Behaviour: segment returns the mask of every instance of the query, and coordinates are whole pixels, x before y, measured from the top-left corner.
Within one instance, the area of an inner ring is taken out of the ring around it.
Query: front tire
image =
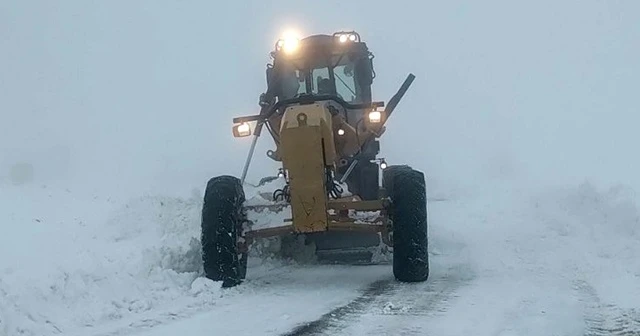
[[[389,215],[393,224],[393,272],[396,279],[402,282],[422,282],[427,280],[429,274],[428,236],[426,190],[424,174],[407,166],[390,166],[383,171],[383,184],[391,200]]]
[[[245,277],[247,265],[246,254],[239,254],[237,243],[242,230],[244,219],[242,208],[245,198],[241,182],[238,178],[231,176],[220,176],[210,179],[205,192],[202,212],[201,233],[203,266],[206,277],[214,281],[223,281],[222,287],[232,287],[240,284]]]

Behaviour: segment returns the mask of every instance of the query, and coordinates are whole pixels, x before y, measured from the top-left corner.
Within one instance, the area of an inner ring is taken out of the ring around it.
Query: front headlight
[[[382,113],[379,111],[371,111],[368,116],[370,124],[371,123],[380,123],[382,119]]]
[[[251,135],[251,128],[249,124],[245,122],[238,125],[234,125],[233,128],[233,133],[234,137],[245,137]]]

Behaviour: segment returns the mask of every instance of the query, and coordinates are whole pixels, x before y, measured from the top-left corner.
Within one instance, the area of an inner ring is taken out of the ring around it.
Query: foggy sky
[[[577,183],[586,179],[605,184],[617,182],[640,187],[638,148],[640,53],[640,3],[636,1],[587,1],[377,2],[334,1],[328,2],[252,1],[218,4],[206,1],[112,1],[108,2],[78,1],[3,1],[0,6],[0,180],[6,177],[8,169],[17,162],[32,162],[37,183],[93,183],[107,190],[128,190],[134,193],[152,189],[180,192],[195,187],[202,188],[208,177],[219,174],[240,174],[249,140],[231,138],[232,117],[258,113],[258,95],[265,90],[265,67],[271,50],[281,32],[292,27],[305,35],[351,29],[358,31],[375,54],[376,80],[374,90],[375,100],[388,100],[410,71],[418,77],[390,121],[382,142],[383,155],[392,163],[408,163],[427,172],[428,178],[465,184],[496,179],[530,180],[545,183]],[[272,147],[270,137],[263,136],[249,177],[254,180],[273,173],[276,166],[263,153]]]

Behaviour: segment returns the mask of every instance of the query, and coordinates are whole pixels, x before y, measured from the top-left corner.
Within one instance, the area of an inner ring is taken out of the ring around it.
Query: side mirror
[[[249,124],[247,122],[236,125],[233,126],[233,133],[234,137],[244,137],[248,136],[252,134],[251,128]]]
[[[269,101],[267,101],[266,94],[267,93],[261,93],[259,97],[259,106],[263,107],[268,106],[269,106]]]

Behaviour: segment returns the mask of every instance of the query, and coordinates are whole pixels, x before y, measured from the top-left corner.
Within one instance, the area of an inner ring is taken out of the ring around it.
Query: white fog
[[[470,267],[471,285],[458,288],[459,301],[449,302],[447,313],[429,317],[414,334],[461,335],[473,330],[476,334],[589,335],[588,311],[597,315],[606,326],[619,324],[617,312],[583,307],[567,289],[578,281],[587,284],[602,306],[609,304],[631,316],[627,332],[640,332],[639,306],[628,299],[640,295],[640,231],[638,217],[640,118],[640,1],[443,2],[393,1],[244,2],[172,1],[69,1],[3,1],[0,9],[0,335],[130,335],[147,319],[171,326],[170,313],[178,314],[183,323],[148,335],[172,335],[193,327],[192,335],[215,333],[280,334],[354,299],[362,288],[388,269],[323,270],[289,267],[292,275],[272,274],[268,262],[255,267],[262,278],[293,282],[293,287],[261,288],[263,279],[247,283],[249,290],[222,294],[218,284],[205,283],[196,269],[181,272],[167,259],[184,257],[199,234],[200,199],[209,178],[224,174],[240,176],[251,139],[232,137],[232,117],[259,113],[258,98],[266,89],[265,70],[275,43],[284,31],[294,30],[303,36],[357,30],[375,56],[374,100],[388,101],[410,72],[417,77],[387,124],[380,155],[391,164],[409,164],[426,173],[428,194],[451,199],[453,203],[429,205],[435,279],[452,262]],[[278,165],[264,155],[274,144],[266,132],[260,139],[248,176],[251,183],[277,172]],[[344,327],[345,334],[365,334],[368,312]],[[506,320],[546,309],[535,328],[527,317],[509,327]],[[241,328],[208,326],[237,316],[249,322]],[[520,286],[511,277],[530,279],[529,271],[544,278]],[[318,290],[318,277],[330,288],[311,298],[307,290]],[[527,305],[510,302],[528,294],[536,297]],[[300,297],[312,301],[311,308],[290,303]],[[581,276],[567,281],[566,268]],[[545,301],[545,293],[557,293]]]

